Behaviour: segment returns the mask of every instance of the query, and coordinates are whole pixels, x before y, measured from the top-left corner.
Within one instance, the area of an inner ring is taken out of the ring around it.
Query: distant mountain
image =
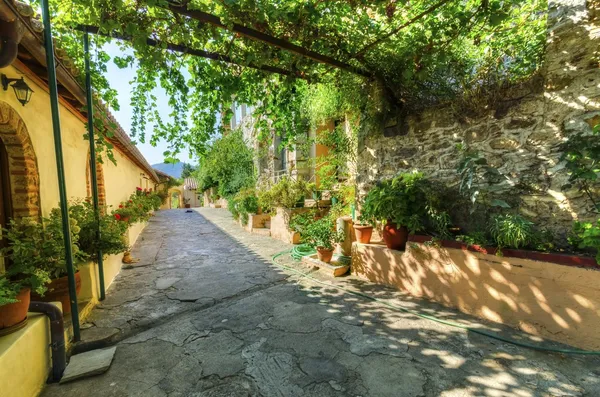
[[[153,164],[152,167],[169,175],[176,178],[181,178],[182,170],[183,172],[184,162],[179,162],[174,164],[168,163],[163,163]]]

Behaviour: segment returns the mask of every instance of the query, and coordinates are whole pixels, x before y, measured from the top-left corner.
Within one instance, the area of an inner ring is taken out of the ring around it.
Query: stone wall
[[[571,134],[580,130],[591,131],[591,126],[600,121],[600,72],[598,59],[600,44],[600,2],[580,0],[550,0],[548,40],[544,66],[541,74],[530,82],[514,89],[505,100],[486,114],[471,118],[453,111],[450,107],[433,109],[405,118],[402,129],[366,128],[359,136],[359,166],[357,179],[359,195],[363,195],[376,181],[415,169],[449,185],[458,185],[459,178],[456,168],[461,158],[456,144],[461,144],[480,153],[502,174],[502,180],[490,187],[495,193],[520,197],[519,210],[538,224],[564,233],[571,228],[573,219],[592,219],[591,205],[576,188],[564,189],[568,176],[561,161],[560,145]]]

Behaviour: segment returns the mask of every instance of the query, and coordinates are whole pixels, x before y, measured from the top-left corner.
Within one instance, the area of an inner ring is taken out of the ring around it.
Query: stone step
[[[253,228],[252,230],[252,234],[253,233],[265,236],[271,236],[271,230],[267,228]]]

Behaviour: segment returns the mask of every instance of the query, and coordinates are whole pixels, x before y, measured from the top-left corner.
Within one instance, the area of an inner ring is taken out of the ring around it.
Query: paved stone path
[[[234,223],[226,209],[202,209],[190,213],[180,210],[159,211],[152,219],[133,249],[133,255],[142,260],[131,269],[124,269],[109,290],[105,301],[95,309],[82,335],[84,340],[77,350],[117,345],[113,366],[105,374],[63,385],[49,385],[41,396],[170,396],[293,396],[541,396],[600,395],[600,362],[597,358],[570,357],[527,350],[410,315],[283,271],[270,264],[271,255],[291,247],[276,240],[247,233]],[[473,318],[428,302],[412,298],[396,291],[351,277],[333,280],[318,272],[310,274],[322,280],[376,296],[392,303],[467,324],[483,324]],[[484,324],[497,331],[508,333],[513,331],[494,324]],[[296,267],[304,272],[311,271],[297,263]]]

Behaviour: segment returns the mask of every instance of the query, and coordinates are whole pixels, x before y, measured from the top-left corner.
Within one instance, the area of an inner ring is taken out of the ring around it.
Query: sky
[[[119,123],[127,133],[131,133],[131,124],[133,109],[130,104],[132,87],[130,83],[135,76],[135,71],[133,68],[121,69],[116,66],[111,60],[107,66],[108,70],[106,76],[112,88],[116,89],[118,93],[118,100],[120,107],[119,111],[112,109],[111,112]],[[169,148],[166,142],[159,142],[155,148],[147,142],[152,134],[152,126],[148,125],[146,133],[146,143],[142,143],[136,140],[138,148],[150,164],[162,163],[164,160],[163,152]],[[170,108],[168,104],[168,99],[163,89],[159,86],[154,92],[162,119],[166,122],[169,118]],[[104,46],[105,51],[112,57],[125,55],[115,43],[111,43]],[[196,159],[190,159],[188,150],[182,150],[178,157],[179,160],[185,162],[193,164],[197,163]]]

